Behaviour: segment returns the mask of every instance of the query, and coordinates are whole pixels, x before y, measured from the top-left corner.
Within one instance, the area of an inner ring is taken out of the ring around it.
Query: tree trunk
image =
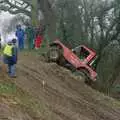
[[[51,5],[48,0],[39,0],[39,8],[42,12],[44,16],[44,20],[42,21],[40,22],[42,22],[46,25],[48,25],[48,29],[47,27],[48,31],[48,35],[50,40],[54,40],[56,35],[55,36],[56,32],[56,16],[54,12],[53,8],[51,8]]]
[[[37,4],[38,6],[38,0],[32,0],[32,5],[31,14],[32,24],[33,26],[37,26],[38,24],[38,9]]]

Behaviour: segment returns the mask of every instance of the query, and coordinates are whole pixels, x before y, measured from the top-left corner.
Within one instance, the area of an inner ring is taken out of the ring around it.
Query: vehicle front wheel
[[[51,47],[49,50],[47,54],[48,61],[53,62],[57,62],[58,61],[60,57],[60,53],[59,48],[58,48],[54,46],[55,47]]]

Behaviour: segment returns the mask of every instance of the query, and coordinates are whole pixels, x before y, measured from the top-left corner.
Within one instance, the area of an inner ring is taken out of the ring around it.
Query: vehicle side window
[[[90,53],[83,47],[79,46],[81,47],[78,47],[74,49],[73,50],[74,53],[82,60],[83,60],[88,57]]]
[[[78,57],[80,54],[81,47],[78,47],[72,50]]]

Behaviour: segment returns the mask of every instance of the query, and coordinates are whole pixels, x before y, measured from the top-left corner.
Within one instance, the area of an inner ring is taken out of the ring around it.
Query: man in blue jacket
[[[17,25],[16,29],[17,27],[16,33],[15,33],[18,40],[18,46],[20,50],[24,49],[24,39],[25,33],[23,29],[22,30],[21,25]]]
[[[8,75],[11,77],[16,77],[16,66],[15,66],[17,63],[17,50],[16,43],[16,39],[12,39],[12,41],[8,42],[4,49],[3,53],[4,59],[4,63],[8,65]]]

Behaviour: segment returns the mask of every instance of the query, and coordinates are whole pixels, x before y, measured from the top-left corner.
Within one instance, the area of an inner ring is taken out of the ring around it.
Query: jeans
[[[15,64],[12,65],[8,64],[8,72],[9,76],[11,76],[12,77],[16,75],[16,69]]]

